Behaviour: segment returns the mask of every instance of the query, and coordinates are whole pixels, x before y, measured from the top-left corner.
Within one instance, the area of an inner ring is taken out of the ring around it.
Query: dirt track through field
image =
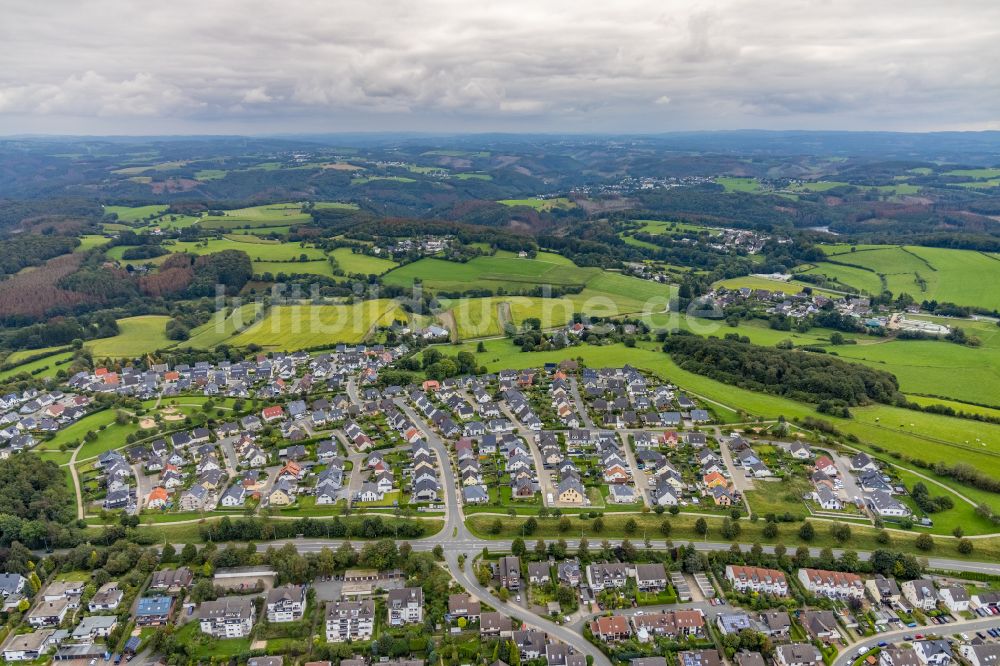
[[[514,325],[512,316],[510,303],[506,301],[497,304],[497,315],[501,333],[505,331],[508,323]]]

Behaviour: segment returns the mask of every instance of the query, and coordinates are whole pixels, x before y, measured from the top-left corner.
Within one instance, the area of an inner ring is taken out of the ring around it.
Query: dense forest
[[[33,453],[26,452],[0,461],[0,559],[4,558],[6,550],[16,541],[31,549],[59,545],[72,545],[74,539],[70,526],[76,517],[74,498],[66,483],[63,471],[53,462],[43,460]]]
[[[733,385],[814,403],[830,402],[852,406],[868,404],[872,402],[894,403],[898,396],[898,382],[892,374],[821,354],[759,346],[736,339],[703,338],[691,335],[674,334],[666,338],[664,349],[681,368]]]

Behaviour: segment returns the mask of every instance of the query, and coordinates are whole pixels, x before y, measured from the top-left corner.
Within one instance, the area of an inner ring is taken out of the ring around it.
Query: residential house
[[[911,605],[922,610],[927,611],[936,609],[938,598],[936,588],[933,581],[929,579],[918,579],[904,582],[901,586],[901,590],[904,597]]]
[[[172,597],[164,595],[156,595],[149,597],[144,597],[139,599],[137,605],[135,615],[135,621],[138,626],[159,626],[167,624],[169,620],[174,601]]]
[[[298,621],[303,617],[306,604],[306,592],[305,587],[301,585],[289,584],[269,590],[267,595],[265,605],[268,622],[278,623]]]
[[[351,640],[366,640],[372,638],[375,620],[375,605],[373,600],[368,599],[357,601],[336,601],[327,603],[325,629],[327,642],[341,642]]]
[[[813,569],[809,568],[801,568],[798,572],[798,579],[806,590],[815,595],[835,599],[856,598],[860,599],[864,592],[864,585],[861,578],[857,574]]]
[[[726,580],[732,585],[733,589],[741,593],[754,592],[783,596],[788,596],[788,586],[785,573],[779,570],[751,566],[727,565],[725,570]]]
[[[252,600],[247,597],[230,596],[203,602],[198,609],[198,618],[202,632],[218,638],[243,638],[249,635],[254,623],[255,614]]]
[[[775,663],[779,666],[823,666],[824,662],[821,654],[815,646],[809,643],[792,643],[777,646],[775,653]]]
[[[399,626],[405,624],[419,623],[423,621],[424,596],[422,588],[416,587],[408,587],[389,591],[386,604],[390,626]]]

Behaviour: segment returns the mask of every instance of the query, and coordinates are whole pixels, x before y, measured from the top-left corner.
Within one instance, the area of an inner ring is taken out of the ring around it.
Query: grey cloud
[[[48,127],[50,131],[105,131],[118,118],[130,132],[137,127],[248,131],[420,129],[484,129],[644,131],[738,127],[818,127],[909,129],[992,125],[999,121],[1000,5],[992,0],[968,0],[963,3],[774,0],[758,4],[737,0],[621,0],[614,2],[543,0],[474,3],[445,0],[368,2],[184,0],[153,4],[109,0],[24,2],[0,0],[0,132]]]

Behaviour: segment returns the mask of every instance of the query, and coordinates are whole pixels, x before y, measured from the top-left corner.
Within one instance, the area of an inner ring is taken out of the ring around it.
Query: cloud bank
[[[449,0],[351,2],[337,1],[176,0],[157,4],[106,0],[25,2],[0,0],[0,133],[41,131],[66,133],[275,132],[371,130],[645,132],[746,127],[928,130],[1000,127],[1000,3],[990,0],[951,3],[887,0],[875,3],[852,0],[717,0],[694,2],[671,0],[453,2]]]

